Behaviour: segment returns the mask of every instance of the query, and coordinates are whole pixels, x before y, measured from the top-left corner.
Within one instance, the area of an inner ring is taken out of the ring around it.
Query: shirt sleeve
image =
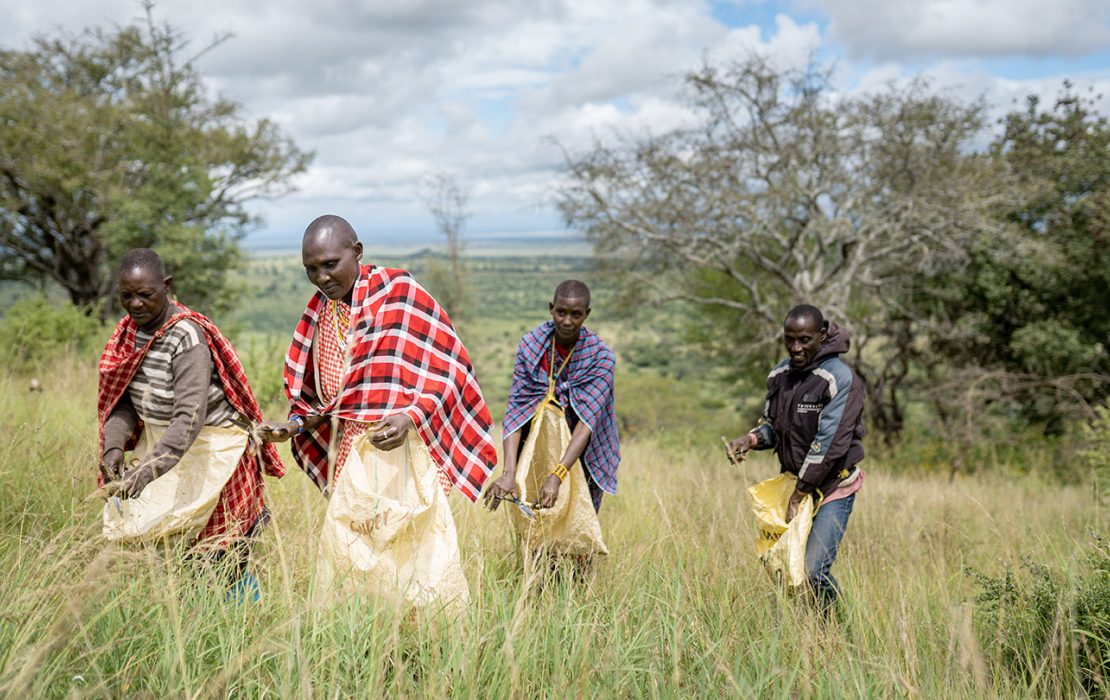
[[[213,365],[210,351],[206,343],[202,341],[174,355],[172,362],[173,372],[173,410],[169,425],[158,442],[153,447],[143,465],[154,463],[158,474],[162,474],[174,467],[196,439],[204,425],[207,417],[207,399]]]
[[[862,386],[855,379],[851,370],[843,362],[834,362],[819,368],[814,372],[826,379],[829,401],[820,412],[817,432],[799,472],[798,489],[804,492],[811,492],[826,481],[833,464],[846,454],[851,445],[856,425],[862,415],[863,405]]]
[[[113,449],[124,450],[127,442],[138,423],[138,415],[133,406],[128,393],[125,391],[105,422],[104,431],[104,454]]]

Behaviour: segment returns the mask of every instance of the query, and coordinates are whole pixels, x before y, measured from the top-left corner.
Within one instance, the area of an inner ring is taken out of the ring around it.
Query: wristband
[[[299,435],[303,432],[305,425],[305,420],[301,415],[294,414],[291,418],[292,421],[296,422],[298,426],[295,435]]]
[[[569,472],[567,467],[561,463],[558,463],[551,473],[559,478],[560,482],[564,482]]]

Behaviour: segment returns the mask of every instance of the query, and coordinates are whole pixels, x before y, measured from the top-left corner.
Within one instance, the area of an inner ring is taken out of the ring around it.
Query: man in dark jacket
[[[840,591],[830,571],[864,476],[858,466],[863,457],[863,390],[857,375],[839,356],[849,350],[849,335],[847,330],[825,320],[820,310],[808,304],[791,309],[784,322],[783,340],[789,356],[768,374],[766,401],[758,427],[729,443],[733,454],[742,459],[749,449],[775,449],[782,471],[799,477],[788,506],[787,521],[791,521],[802,498],[813,497],[819,505],[806,546],[806,574],[822,607],[834,604]]]

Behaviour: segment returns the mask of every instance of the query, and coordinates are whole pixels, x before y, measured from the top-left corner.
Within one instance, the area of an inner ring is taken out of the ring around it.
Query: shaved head
[[[587,310],[590,306],[590,290],[584,283],[578,280],[569,279],[562,282],[556,287],[553,298],[554,301],[560,298],[567,299],[584,299]]]
[[[335,236],[346,245],[353,246],[359,242],[357,235],[350,223],[341,217],[329,214],[321,216],[310,223],[305,231],[303,240],[306,242],[311,238],[319,240],[328,237]]]
[[[363,247],[351,225],[343,218],[333,215],[324,215],[314,220],[306,229],[302,244],[302,261],[308,278],[324,295],[333,300],[346,300],[351,303],[353,287],[360,274],[360,261],[363,251]]]
[[[158,254],[150,248],[136,248],[128,251],[123,257],[119,268],[121,273],[133,270],[140,270],[151,273],[155,279],[160,281],[166,277],[164,263]]]

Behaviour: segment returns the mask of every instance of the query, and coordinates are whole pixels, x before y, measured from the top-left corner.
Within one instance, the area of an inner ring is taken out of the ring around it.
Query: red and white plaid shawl
[[[234,409],[254,423],[262,421],[262,413],[252,393],[243,368],[231,344],[205,316],[177,304],[183,311],[173,316],[152,335],[151,341],[141,348],[135,348],[136,323],[128,315],[121,319],[106,346],[99,361],[98,413],[100,449],[103,454],[105,422],[125,392],[153,343],[178,321],[189,319],[202,328],[226,397]],[[284,476],[285,468],[272,444],[264,444],[260,447],[252,442],[221,492],[219,501],[209,521],[198,536],[197,541],[219,547],[225,546],[233,539],[245,535],[263,511],[262,478],[259,460],[266,474],[277,477]],[[133,449],[144,429],[141,421],[124,449]],[[97,480],[102,487],[104,483],[102,474]]]
[[[324,406],[317,398],[311,347],[319,313],[328,300],[320,291],[312,297],[296,329],[286,359],[284,380],[293,415],[325,414],[343,420],[372,423],[400,412],[408,413],[446,479],[472,501],[476,500],[484,483],[496,464],[496,452],[490,432],[492,421],[466,351],[443,308],[406,271],[364,265],[354,287],[348,342],[350,361],[338,396]],[[330,421],[293,438],[293,457],[325,494],[331,478],[328,455],[333,436]]]

